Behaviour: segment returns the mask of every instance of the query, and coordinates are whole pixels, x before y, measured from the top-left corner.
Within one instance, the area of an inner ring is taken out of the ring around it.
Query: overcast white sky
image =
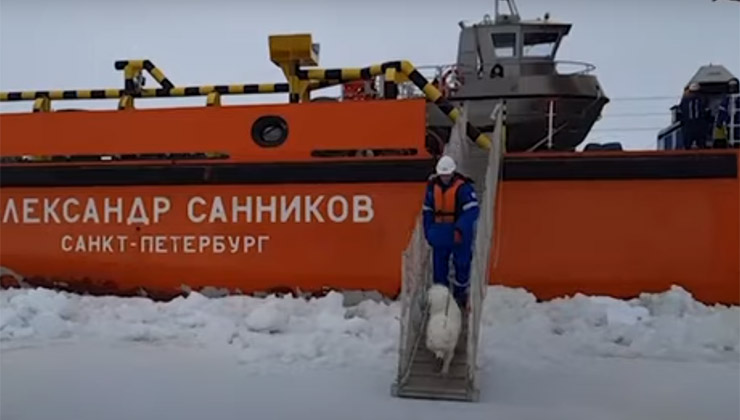
[[[493,14],[493,0],[385,0],[373,1],[343,0],[207,0],[203,1],[187,0],[0,0],[0,91],[122,87],[122,73],[113,69],[114,60],[149,58],[177,85],[276,82],[284,81],[281,71],[269,61],[267,37],[276,33],[310,32],[321,45],[321,67],[360,66],[395,59],[408,59],[417,65],[455,62],[460,20],[479,21],[485,12]],[[722,64],[740,78],[740,1],[723,0],[522,0],[516,4],[524,18],[534,18],[549,12],[552,19],[575,24],[561,48],[558,59],[586,61],[597,66],[596,73],[612,102],[605,108],[603,121],[598,122],[588,141],[621,141],[627,148],[654,149],[657,131],[670,122],[669,108],[678,98],[684,85],[701,65],[709,63]],[[55,107],[115,107],[115,102],[54,102]],[[287,101],[287,94],[252,97],[246,101]],[[140,106],[165,106],[171,99],[139,101]],[[177,99],[180,104],[203,105],[205,98]],[[2,110],[30,109],[31,102],[3,106]],[[227,99],[225,103],[246,102],[244,97]],[[629,99],[657,96],[661,99]]]

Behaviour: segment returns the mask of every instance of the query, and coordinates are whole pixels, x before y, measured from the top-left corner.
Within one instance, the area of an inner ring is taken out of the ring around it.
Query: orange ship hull
[[[703,302],[740,304],[740,182],[729,173],[727,178],[571,180],[504,181],[501,193],[499,264],[493,275],[494,282],[536,290],[537,297],[546,299],[578,292],[630,298],[642,292],[658,292],[666,290],[673,284],[682,286]],[[729,169],[737,167],[738,154],[710,153],[705,154],[705,165],[724,160]],[[659,162],[672,156],[655,153],[648,162]],[[636,158],[618,154],[612,158],[622,164]]]
[[[202,108],[0,115],[0,152],[5,160],[0,169],[0,264],[24,276],[26,282],[94,293],[134,294],[144,290],[152,297],[172,297],[187,288],[217,287],[245,293],[291,289],[314,293],[328,288],[374,290],[393,297],[400,291],[401,255],[421,207],[424,182],[433,169],[433,161],[424,148],[425,104],[418,100]],[[499,201],[491,283],[524,287],[543,299],[580,292],[629,297],[644,291],[660,291],[678,283],[703,301],[740,304],[740,186],[737,151],[710,151],[702,153],[603,153],[506,155]],[[280,116],[288,126],[285,143],[266,146],[254,140],[256,122],[265,115]],[[47,161],[27,163],[14,159],[22,155],[49,156]]]

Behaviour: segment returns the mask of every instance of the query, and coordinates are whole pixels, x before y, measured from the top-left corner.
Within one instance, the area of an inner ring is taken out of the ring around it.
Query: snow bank
[[[544,360],[561,359],[568,356],[588,356],[667,359],[666,360],[691,360],[740,362],[740,306],[729,307],[721,305],[708,306],[696,301],[685,289],[675,286],[666,292],[657,294],[643,294],[633,300],[620,300],[608,297],[589,297],[580,294],[537,304],[533,295],[521,289],[510,289],[502,287],[490,287],[483,310],[483,343],[484,360],[510,354],[520,356],[535,353]]]
[[[299,298],[270,296],[266,298],[235,296],[211,299],[197,293],[167,302],[153,302],[145,298],[92,297],[41,289],[12,289],[0,291],[0,346],[7,348],[61,341],[90,339],[127,342],[132,341],[222,348],[236,355],[240,363],[257,368],[278,365],[353,365],[384,366],[394,370],[399,329],[397,301],[389,304],[368,300],[346,308],[342,294],[331,293],[324,297],[307,300]],[[489,289],[483,312],[482,363],[484,367],[497,358],[518,359],[561,362],[570,357],[618,357],[737,362],[740,357],[740,307],[705,306],[694,300],[689,293],[677,286],[662,294],[646,294],[629,301],[581,295],[539,303],[527,291],[494,286]]]
[[[241,363],[273,361],[288,364],[295,362],[310,362],[321,365],[363,364],[367,362],[377,366],[378,358],[394,358],[399,331],[397,304],[388,305],[369,300],[345,309],[341,293],[331,293],[322,298],[307,300],[298,298],[269,296],[265,298],[234,296],[210,299],[196,292],[167,302],[154,302],[145,298],[94,297],[41,289],[12,289],[0,291],[0,346],[6,348],[58,341],[90,339],[220,347],[237,350]]]

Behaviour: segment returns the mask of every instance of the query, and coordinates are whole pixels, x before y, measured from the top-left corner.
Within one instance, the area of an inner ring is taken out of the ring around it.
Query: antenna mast
[[[494,10],[495,14],[494,21],[498,22],[503,19],[504,20],[518,20],[519,16],[519,13],[514,0],[494,0]],[[500,12],[500,2],[505,2],[509,10],[509,14],[502,15]]]

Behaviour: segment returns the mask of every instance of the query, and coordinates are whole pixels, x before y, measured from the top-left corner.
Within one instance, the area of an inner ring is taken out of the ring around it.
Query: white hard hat
[[[455,171],[456,167],[455,161],[450,157],[445,155],[440,158],[436,166],[436,173],[442,175],[447,175],[451,174]]]

